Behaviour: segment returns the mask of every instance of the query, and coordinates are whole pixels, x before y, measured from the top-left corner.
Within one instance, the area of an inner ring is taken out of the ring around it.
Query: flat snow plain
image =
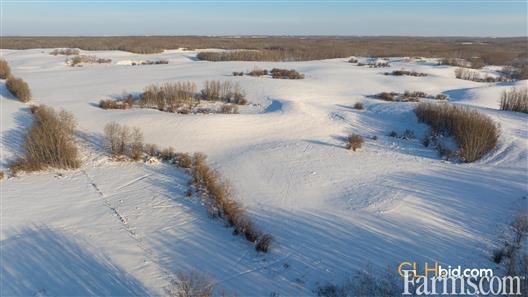
[[[196,52],[175,50],[156,55],[139,55],[116,51],[82,52],[112,59],[112,64],[71,67],[64,64],[64,56],[49,56],[50,49],[2,50],[15,75],[29,82],[36,103],[71,111],[77,119],[84,166],[76,171],[47,171],[1,180],[1,295],[47,296],[128,295],[162,295],[174,272],[196,270],[210,274],[221,287],[240,296],[313,295],[313,288],[328,281],[337,282],[369,263],[381,269],[405,261],[438,261],[442,264],[494,268],[489,256],[496,240],[517,209],[527,208],[527,115],[498,110],[499,93],[513,85],[527,85],[526,81],[511,83],[480,83],[455,79],[453,66],[437,66],[435,61],[391,58],[391,68],[376,69],[356,66],[342,59],[302,62],[211,62],[195,60]],[[111,121],[142,128],[147,143],[173,147],[179,152],[206,152],[213,167],[231,181],[235,195],[259,226],[276,238],[270,254],[257,254],[252,246],[223,226],[222,222],[210,219],[198,201],[185,197],[189,177],[184,171],[162,164],[110,162],[101,147],[102,127]],[[460,164],[442,161],[434,150],[420,144],[428,127],[418,122],[412,110],[415,103],[386,102],[365,97],[384,91],[402,92],[406,90],[448,95],[452,103],[468,105],[490,116],[500,124],[501,132],[498,148],[476,163]],[[200,88],[203,81],[214,79],[239,81],[252,105],[241,108],[241,114],[182,115],[144,109],[104,110],[97,107],[98,101],[126,92],[140,92],[147,84],[181,80],[195,81]],[[24,131],[32,122],[28,106],[13,99],[1,80],[2,170],[19,151]],[[294,68],[307,76],[304,80],[281,80],[262,77],[232,77],[232,71],[247,71],[255,68]],[[364,147],[355,153],[345,149],[343,138],[351,132],[365,136]],[[402,68],[427,73],[427,77],[386,76],[382,73]],[[407,140],[386,136],[392,129],[399,132],[411,128],[418,138]],[[130,61],[161,59],[170,60],[168,65],[129,66]],[[364,102],[365,110],[352,109],[355,102]]]

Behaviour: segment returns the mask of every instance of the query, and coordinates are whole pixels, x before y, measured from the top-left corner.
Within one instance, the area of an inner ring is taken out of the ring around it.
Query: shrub
[[[242,105],[247,104],[247,100],[245,98],[245,94],[238,83],[233,83],[229,81],[205,81],[203,89],[201,91],[201,99],[209,101],[222,101],[226,103],[232,103]]]
[[[169,148],[162,149],[159,154],[159,157],[164,161],[174,161],[172,160],[176,157],[176,153],[173,147],[169,147]]]
[[[389,132],[388,136],[391,137],[397,137],[398,136],[398,132],[394,131],[393,129],[391,132]]]
[[[17,98],[22,102],[27,102],[31,100],[31,92],[28,84],[23,80],[19,78],[12,77],[8,77],[6,84],[7,89]]]
[[[4,172],[2,171],[0,171],[0,179],[1,181],[4,177]]]
[[[425,98],[429,96],[424,92],[418,91],[409,92],[411,91],[405,91],[401,96],[400,94],[398,101],[409,102],[417,102],[421,99],[419,98]]]
[[[353,58],[351,58],[347,61],[350,63],[358,63],[358,60],[357,59],[352,57]]]
[[[427,74],[425,73],[419,73],[415,71],[399,70],[395,70],[391,72],[387,72],[383,73],[386,75],[401,76],[414,76],[418,77],[427,76]]]
[[[135,127],[132,130],[131,134],[130,153],[130,158],[133,160],[137,161],[141,159],[143,152],[143,134],[142,132],[139,128]]]
[[[144,153],[151,157],[157,157],[159,154],[159,148],[154,144],[145,144],[144,147]]]
[[[195,271],[193,271],[189,273],[178,273],[175,279],[172,280],[170,285],[166,292],[168,296],[173,297],[212,297],[215,287],[215,282],[208,277]]]
[[[155,154],[157,155],[157,147],[155,150],[152,146],[143,145],[143,133],[139,128],[135,127],[131,129],[125,125],[120,125],[115,122],[111,122],[104,126],[104,132],[105,146],[109,152],[112,158],[120,160],[125,160],[125,157],[129,157],[132,160],[136,161],[141,159],[144,152],[151,156]],[[152,151],[147,151],[152,148]]]
[[[233,72],[233,74],[232,72],[233,76],[243,76],[244,74],[244,72]]]
[[[101,99],[99,103],[99,107],[103,109],[128,109],[132,107],[132,104],[127,101],[117,100],[106,99],[108,100]]]
[[[26,134],[23,146],[23,156],[10,165],[12,173],[15,174],[19,171],[36,171],[48,168],[48,167],[62,169],[74,169],[80,166],[77,147],[75,141],[74,132],[76,124],[72,114],[62,111],[58,113],[49,107],[42,105],[33,109],[34,120]]]
[[[472,64],[469,62],[464,60],[464,59],[448,57],[447,58],[443,58],[440,62],[440,64],[445,65],[455,66],[462,67],[468,67]]]
[[[387,62],[372,62],[367,64],[369,68],[386,68],[390,67],[390,64]],[[359,67],[359,64],[358,65]]]
[[[465,107],[446,104],[424,103],[420,103],[415,109],[415,113],[419,121],[428,124],[432,128],[434,132],[447,134],[453,136],[460,150],[460,155],[465,162],[472,162],[479,159],[495,147],[497,143],[499,134],[499,129],[493,120],[487,116]]]
[[[72,67],[78,65],[82,63],[91,64],[98,64],[111,63],[112,60],[110,59],[99,58],[95,56],[87,55],[77,55],[67,60],[67,63],[71,65]]]
[[[448,96],[443,94],[437,94],[435,97],[436,100],[448,100]]]
[[[212,217],[224,219],[227,225],[234,228],[234,234],[242,235],[249,241],[253,243],[257,242],[255,248],[259,251],[267,252],[267,251],[272,240],[271,236],[265,236],[257,229],[238,202],[231,198],[232,194],[229,185],[221,178],[217,172],[209,168],[206,163],[206,155],[199,153],[195,153],[192,158],[192,168],[191,172],[193,177],[192,184],[197,193],[201,193],[206,199],[206,204],[208,212]]]
[[[272,78],[285,79],[304,79],[304,75],[292,69],[292,70],[274,68],[270,71]]]
[[[394,101],[397,94],[398,93],[390,92],[382,92],[375,96],[378,98],[387,101]]]
[[[191,109],[194,103],[194,99],[196,91],[196,84],[189,81],[187,82],[170,82],[159,85],[153,84],[146,86],[138,101],[139,105],[146,108],[155,108],[164,111],[176,112],[182,109]]]
[[[346,148],[350,150],[351,148],[354,152],[355,150],[361,148],[363,143],[364,143],[363,137],[357,134],[352,134],[347,137],[347,139]]]
[[[259,252],[262,252],[267,253],[271,244],[273,240],[273,238],[271,235],[267,234],[263,234],[258,238],[256,246],[256,250]]]
[[[77,49],[65,48],[67,49],[55,49],[49,53],[51,54],[49,55],[55,55],[53,56],[62,55],[79,55],[80,53],[81,52]]]
[[[513,88],[508,91],[503,92],[500,103],[500,109],[503,110],[518,111],[516,112],[528,113],[528,88],[524,87],[519,89]]]
[[[6,79],[11,75],[11,71],[9,66],[6,60],[2,59],[0,59],[0,79]]]
[[[361,110],[365,109],[364,108],[363,103],[359,102],[358,102],[354,104],[354,109]]]
[[[252,76],[259,76],[268,75],[268,70],[264,69],[260,69],[256,68],[251,71],[247,73],[247,75]]]
[[[180,154],[176,154],[176,165],[182,168],[191,168],[192,166],[192,158],[189,154],[185,153],[178,153]]]

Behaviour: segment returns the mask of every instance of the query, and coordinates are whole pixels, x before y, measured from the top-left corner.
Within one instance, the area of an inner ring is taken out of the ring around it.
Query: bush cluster
[[[131,129],[125,125],[121,125],[115,122],[111,122],[104,127],[105,145],[111,156],[113,158],[117,160],[125,160],[127,157],[135,161],[140,160],[143,156],[144,147],[143,142],[143,133],[139,128],[135,127]]]
[[[65,56],[74,55],[79,55],[80,53],[81,52],[77,49],[65,48],[67,49],[55,49],[49,53],[51,54],[49,55],[55,55],[53,56],[62,55],[67,55]]]
[[[501,97],[500,104],[500,109],[503,110],[518,111],[516,112],[528,113],[528,88],[524,87],[525,88],[513,88],[508,91],[504,91]]]
[[[465,68],[459,68],[455,69],[455,77],[459,79],[468,80],[478,82],[501,82],[508,81],[509,79],[505,77],[501,76],[497,77],[488,76],[482,77],[480,73],[480,72],[473,70]]]
[[[108,99],[104,99],[100,100],[99,105],[100,108],[105,109],[128,109],[133,107],[135,101],[133,96],[131,94],[123,93],[123,95],[119,98],[115,100]]]
[[[71,169],[79,168],[80,164],[77,147],[75,140],[74,133],[76,124],[73,115],[65,111],[56,112],[51,108],[43,105],[31,107],[34,118],[33,123],[28,130],[23,145],[23,156],[11,163],[10,168],[13,175],[20,171],[36,171],[48,168]]]
[[[159,85],[153,84],[146,86],[138,101],[139,105],[144,108],[155,108],[161,111],[176,112],[183,110],[190,110],[194,103],[196,90],[197,88],[195,83],[188,81],[186,82],[169,82]]]
[[[290,70],[284,69],[274,68],[270,71],[272,78],[287,79],[304,79],[304,75],[292,69]]]
[[[169,62],[168,60],[162,59],[161,60],[157,60],[153,61],[149,60],[145,61],[142,61],[138,63],[136,62],[132,62],[131,64],[132,66],[143,65],[153,65],[168,64]]]
[[[31,91],[28,84],[22,79],[11,76],[10,75],[7,79],[6,84],[7,89],[17,98],[22,102],[27,102],[31,100],[31,95],[32,97]]]
[[[262,69],[256,68],[251,71],[247,72],[246,75],[250,76],[254,76],[258,77],[267,75],[271,75],[272,78],[279,79],[304,79],[304,75],[295,70],[291,69],[292,70],[284,69],[274,68],[268,71],[267,69]],[[234,77],[235,76],[241,76],[245,73],[241,72],[233,72]]]
[[[232,103],[240,105],[248,104],[244,92],[238,83],[233,83],[229,81],[212,81],[205,81],[203,88],[200,93],[201,99],[209,101],[221,101],[227,103]]]
[[[418,102],[422,99],[425,98],[439,100],[448,100],[447,96],[443,94],[437,94],[436,96],[430,95],[424,92],[420,91],[407,91],[407,89],[404,93],[390,92],[382,92],[370,97],[386,101],[407,102]]]
[[[419,121],[428,124],[434,132],[453,136],[460,150],[460,155],[463,161],[468,162],[476,161],[495,148],[499,135],[499,129],[493,120],[487,116],[466,107],[447,104],[423,103],[419,103],[414,111]]]
[[[259,69],[257,68],[247,73],[247,75],[252,76],[261,76],[268,75],[268,70],[264,69]]]
[[[237,201],[232,198],[232,194],[229,185],[220,177],[218,173],[209,167],[206,163],[206,155],[199,153],[195,153],[192,158],[192,174],[193,178],[192,185],[197,192],[206,198],[206,203],[208,212],[211,216],[223,219],[229,226],[234,228],[234,234],[241,235],[250,242],[255,244],[255,249],[260,252],[268,252],[272,240],[272,236],[261,232],[247,215],[242,207]]]
[[[387,72],[383,73],[386,75],[401,76],[411,76],[420,77],[427,76],[427,74],[425,73],[420,73],[415,71],[401,70],[395,70],[391,72]]]
[[[99,58],[95,56],[89,55],[77,55],[67,60],[67,63],[71,65],[72,67],[83,63],[90,64],[100,64],[111,63],[112,60],[110,59]]]

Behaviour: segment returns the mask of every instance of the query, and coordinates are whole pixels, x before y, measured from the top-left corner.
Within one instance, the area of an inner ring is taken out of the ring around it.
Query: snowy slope
[[[171,273],[196,269],[210,274],[227,290],[241,295],[308,295],[319,282],[338,280],[369,262],[381,267],[407,261],[437,260],[444,264],[488,267],[491,247],[502,227],[517,209],[527,207],[527,115],[497,110],[499,95],[508,85],[480,83],[454,79],[454,67],[435,65],[434,61],[416,62],[408,59],[392,58],[391,68],[373,69],[346,63],[346,59],[285,63],[196,61],[193,52],[175,50],[156,55],[139,55],[114,51],[88,53],[114,60],[108,65],[65,66],[64,57],[48,55],[48,48],[22,51],[3,51],[15,75],[25,78],[32,88],[36,102],[73,112],[79,123],[80,134],[86,143],[82,171],[32,174],[2,181],[2,249],[10,256],[3,267],[9,277],[1,284],[9,294],[31,295],[43,289],[49,295],[67,295],[80,280],[73,278],[65,288],[44,281],[43,271],[22,267],[17,259],[30,252],[17,246],[41,246],[27,265],[56,265],[56,271],[74,271],[71,258],[49,251],[62,242],[71,250],[80,250],[82,273],[93,276],[93,285],[78,292],[98,295],[163,294]],[[276,244],[269,255],[259,255],[243,240],[234,236],[219,222],[210,219],[198,202],[184,197],[188,178],[185,173],[162,164],[119,164],[108,162],[98,147],[104,125],[111,121],[142,127],[147,142],[182,151],[207,153],[213,166],[231,181],[236,195],[259,225],[276,238]],[[455,104],[467,104],[492,117],[500,124],[502,132],[498,148],[481,161],[471,164],[457,164],[441,161],[434,150],[422,147],[420,140],[428,127],[418,123],[412,111],[413,103],[386,102],[364,97],[384,91],[402,92],[406,90],[448,94]],[[176,80],[193,80],[199,85],[206,79],[236,80],[240,82],[253,106],[242,109],[239,115],[179,115],[144,109],[104,111],[95,106],[99,100],[117,95],[123,91],[138,92],[147,84]],[[26,106],[14,100],[2,89],[2,168],[19,149],[23,129],[32,122]],[[307,76],[304,80],[278,80],[262,77],[231,77],[231,72],[250,70],[254,68],[294,68]],[[356,153],[345,150],[343,138],[350,132],[362,134],[366,140],[362,149]],[[396,68],[428,73],[426,77],[395,77],[382,74]],[[404,140],[386,136],[391,129],[401,132],[407,129],[415,130],[417,140]],[[153,60],[159,58],[169,59],[168,65],[128,66],[126,61]],[[40,280],[16,286],[10,282],[21,277]],[[351,108],[357,102],[363,102],[366,109],[359,111]],[[107,273],[116,282],[106,282],[98,275]]]

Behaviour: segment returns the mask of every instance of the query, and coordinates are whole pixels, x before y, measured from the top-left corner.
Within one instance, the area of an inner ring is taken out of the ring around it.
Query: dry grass
[[[419,121],[428,124],[434,132],[453,136],[460,150],[460,155],[463,161],[468,162],[476,161],[495,148],[499,135],[499,130],[495,122],[489,117],[469,108],[461,106],[451,105],[443,103],[439,104],[431,103],[419,103],[415,109],[415,113]]]
[[[355,151],[363,146],[362,145],[364,142],[363,137],[357,134],[352,134],[347,137],[346,146],[346,147],[349,151],[351,148],[354,152]]]
[[[528,113],[528,87],[522,88],[513,88],[508,91],[503,92],[500,103],[500,109],[503,110],[515,111],[524,113]]]
[[[354,56],[429,57],[456,57],[470,61],[472,57],[480,57],[483,63],[491,65],[510,65],[526,57],[526,37],[507,38],[413,37],[323,37],[319,36],[285,37],[216,37],[194,36],[132,36],[110,37],[7,37],[1,36],[2,48],[9,49],[52,48],[79,48],[85,50],[122,50],[137,53],[159,53],[166,49],[191,48],[247,49],[252,51],[238,51],[234,54],[220,54],[214,53],[202,54],[201,58],[208,60],[296,61],[335,58],[342,58]]]
[[[11,70],[6,60],[2,59],[0,59],[0,79],[7,79],[10,75],[11,77]]]
[[[62,111],[58,113],[49,107],[42,105],[37,107],[32,108],[34,119],[33,123],[27,132],[23,146],[23,156],[10,165],[11,172],[15,175],[19,171],[36,171],[48,168],[71,169],[79,168],[80,164],[76,142],[75,143],[74,131],[76,124],[72,114]]]
[[[206,155],[199,153],[195,153],[192,158],[192,173],[193,179],[192,184],[196,191],[205,197],[209,215],[213,217],[222,218],[229,226],[234,228],[234,234],[243,235],[245,239],[252,243],[256,243],[255,247],[257,251],[267,252],[272,241],[271,235],[262,233],[252,222],[238,202],[232,198],[232,195],[229,184],[221,178],[217,172],[208,167],[206,163]]]
[[[23,80],[20,78],[16,78],[12,76],[9,76],[6,82],[6,86],[9,91],[17,98],[22,102],[27,102],[31,100],[31,95],[32,97],[31,91],[28,84]]]

